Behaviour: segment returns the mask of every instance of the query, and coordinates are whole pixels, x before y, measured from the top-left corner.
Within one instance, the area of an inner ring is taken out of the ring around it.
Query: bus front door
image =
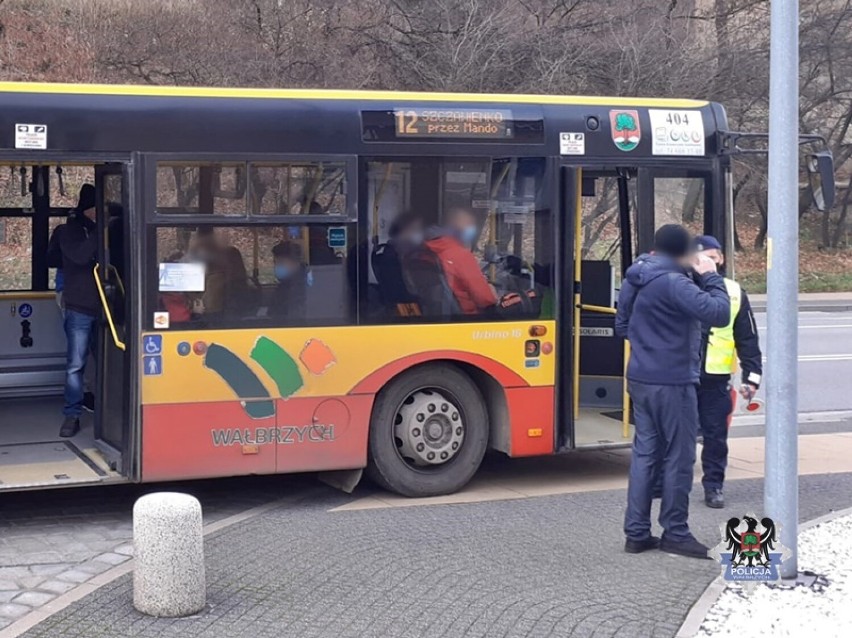
[[[131,297],[128,293],[128,261],[129,242],[125,242],[129,225],[126,170],[123,164],[106,164],[95,168],[98,245],[97,265],[94,270],[103,309],[103,320],[98,336],[97,359],[98,364],[95,418],[95,437],[97,447],[108,460],[112,468],[124,474],[129,473],[125,456],[129,441],[132,416],[130,362],[128,342]]]
[[[675,168],[667,166],[605,166],[563,167],[563,195],[567,216],[572,222],[566,237],[573,250],[566,251],[564,272],[570,272],[574,287],[570,315],[566,312],[562,319],[570,323],[571,331],[562,337],[570,339],[570,371],[562,372],[561,385],[570,384],[569,392],[561,391],[560,396],[571,396],[571,405],[562,409],[562,420],[571,424],[563,433],[561,447],[599,447],[631,443],[633,430],[630,402],[625,383],[625,362],[629,360],[629,344],[615,334],[616,305],[624,273],[638,254],[651,250],[655,231],[664,224],[681,224],[693,235],[713,234],[725,245],[731,243],[725,223],[725,185],[723,172],[703,160]]]
[[[561,319],[572,327],[562,338],[570,341],[570,368],[562,372],[561,385],[571,384],[567,392],[561,391],[559,396],[571,396],[570,406],[562,406],[562,420],[570,423],[562,435],[562,447],[598,447],[628,443],[632,434],[629,400],[625,391],[624,368],[627,352],[624,340],[615,334],[616,302],[624,269],[633,261],[636,231],[636,188],[640,171],[635,167],[615,166],[563,167],[563,196],[571,225],[566,231],[569,249],[565,251],[565,270],[570,272],[573,283],[573,299],[562,302],[571,308]]]

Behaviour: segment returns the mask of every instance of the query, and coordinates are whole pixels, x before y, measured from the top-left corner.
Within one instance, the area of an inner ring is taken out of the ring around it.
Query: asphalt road
[[[852,312],[819,312],[801,311],[799,315],[799,361],[798,370],[799,392],[799,413],[852,411]],[[761,344],[766,358],[766,313],[760,313],[755,316],[760,330]]]

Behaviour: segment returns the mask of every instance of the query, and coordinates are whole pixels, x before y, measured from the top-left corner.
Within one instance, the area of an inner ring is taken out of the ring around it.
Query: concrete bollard
[[[138,499],[133,507],[134,567],[133,605],[139,612],[158,617],[175,617],[191,615],[202,610],[206,602],[206,589],[203,545],[201,505],[197,499],[187,494],[163,492],[146,495]]]

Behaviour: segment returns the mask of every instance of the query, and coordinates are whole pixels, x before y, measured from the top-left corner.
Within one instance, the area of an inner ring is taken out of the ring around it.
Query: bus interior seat
[[[349,295],[346,289],[348,285],[348,280],[341,276],[341,264],[338,259],[338,263],[313,265],[309,267],[312,279],[311,283],[307,288],[305,298],[306,309],[305,307],[306,316],[312,320],[320,321],[331,318],[345,316],[348,309],[347,302]]]
[[[460,306],[447,281],[438,256],[427,248],[422,247],[407,256],[403,263],[403,272],[406,284],[409,290],[416,298],[423,316],[429,317],[446,316],[457,316],[462,314]]]
[[[582,304],[611,308],[614,307],[615,295],[615,285],[614,268],[611,262],[607,260],[583,260],[581,274]]]

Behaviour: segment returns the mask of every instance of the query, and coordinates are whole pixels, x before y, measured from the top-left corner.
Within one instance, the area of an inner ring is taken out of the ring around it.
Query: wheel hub
[[[399,409],[395,421],[395,435],[400,454],[408,462],[418,466],[427,466],[440,465],[449,461],[457,455],[464,439],[465,427],[461,412],[454,402],[439,390],[434,389],[418,390],[408,396]]]

